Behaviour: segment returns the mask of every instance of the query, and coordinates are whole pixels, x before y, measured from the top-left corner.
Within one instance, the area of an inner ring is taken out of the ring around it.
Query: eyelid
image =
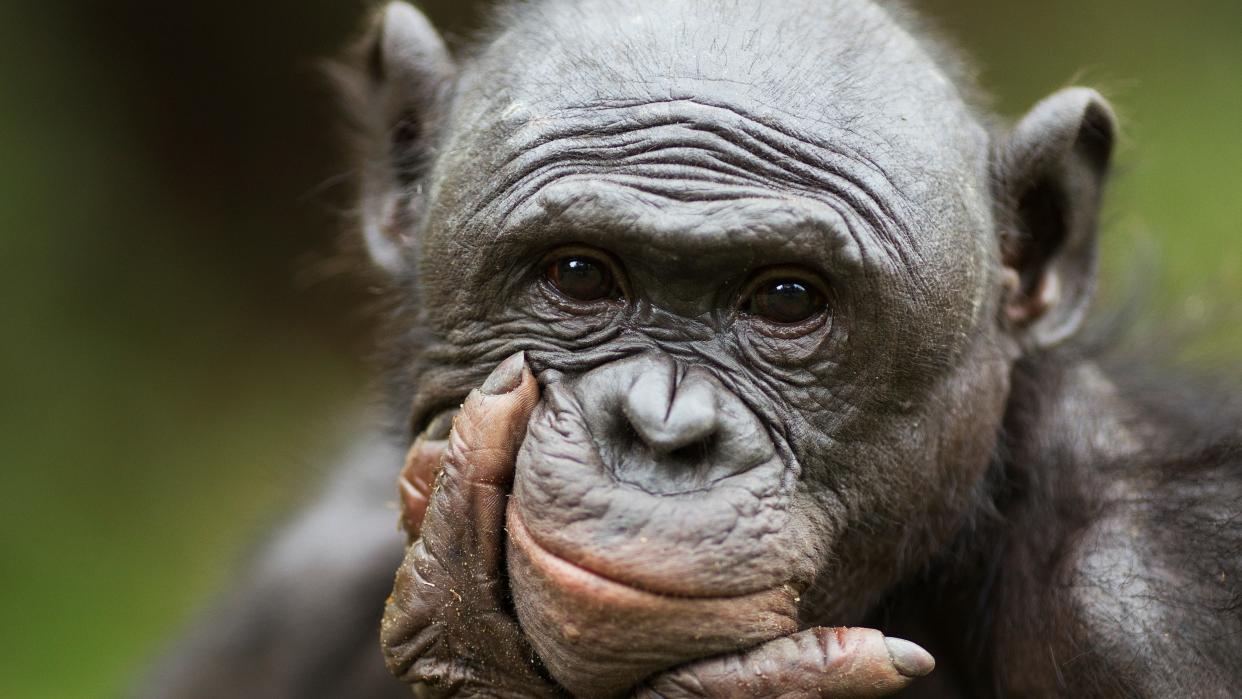
[[[794,265],[777,265],[761,269],[743,285],[741,292],[738,296],[737,307],[742,308],[758,289],[766,283],[777,281],[793,281],[805,284],[818,293],[826,300],[832,298],[827,284],[820,275],[809,269]]]
[[[548,266],[562,259],[570,257],[583,257],[602,263],[610,273],[622,298],[627,299],[632,298],[627,277],[623,268],[617,260],[609,253],[598,248],[584,244],[574,243],[554,248],[544,255],[536,267],[537,274],[545,275]]]

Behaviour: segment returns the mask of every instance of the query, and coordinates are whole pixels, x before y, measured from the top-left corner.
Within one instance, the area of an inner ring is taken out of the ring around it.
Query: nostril
[[[716,429],[715,425],[704,420],[697,419],[673,424],[653,425],[630,420],[633,430],[641,440],[645,444],[657,454],[670,456],[678,459],[703,456],[708,450],[708,445]]]
[[[706,461],[713,449],[713,445],[716,441],[716,435],[713,434],[702,440],[676,448],[667,453],[667,458],[672,461],[692,465]]]

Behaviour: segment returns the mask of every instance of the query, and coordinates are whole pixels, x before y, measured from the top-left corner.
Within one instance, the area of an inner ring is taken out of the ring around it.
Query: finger
[[[407,454],[405,464],[398,479],[398,489],[401,505],[401,526],[411,543],[418,537],[429,502],[432,487],[439,472],[441,463],[449,444],[448,439],[453,421],[458,411],[453,410],[440,413],[416,439]]]
[[[934,670],[934,659],[923,649],[909,641],[885,637],[873,628],[820,628],[811,629],[769,642],[747,652],[700,661],[655,677],[636,693],[638,699],[683,699],[713,697],[755,698],[777,696],[788,699],[823,697],[834,699],[859,699],[888,696]]]
[[[506,500],[511,486],[517,451],[525,437],[528,422],[539,396],[538,384],[525,363],[524,353],[517,353],[501,363],[480,388],[470,393],[455,418],[422,526],[422,539],[429,552],[444,564],[456,561],[469,566],[475,574],[496,575],[503,546],[503,530]]]
[[[382,625],[382,642],[390,670],[405,681],[421,681],[447,674],[452,663],[445,659],[486,654],[488,644],[473,638],[471,631],[483,629],[488,641],[506,648],[521,648],[519,633],[502,608],[499,587],[505,504],[517,451],[525,435],[526,425],[538,397],[538,387],[521,353],[504,361],[478,390],[471,392],[456,416],[440,462],[422,522],[421,535],[409,549],[398,574]],[[406,464],[414,477],[425,483],[435,471],[436,440],[416,446]],[[529,670],[514,662],[518,674]]]

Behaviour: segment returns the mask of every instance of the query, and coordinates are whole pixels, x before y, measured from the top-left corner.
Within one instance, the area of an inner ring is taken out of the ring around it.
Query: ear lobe
[[[1116,132],[1116,121],[1110,106],[1096,91],[1085,88],[1070,88],[1058,92],[1038,103],[1000,144],[994,163],[1003,230],[1001,246],[1006,278],[1004,308],[1005,320],[1016,335],[1038,348],[1048,348],[1066,340],[1079,329],[1091,299],[1095,283],[1098,218]]]
[[[447,90],[456,75],[456,66],[438,32],[421,12],[405,2],[391,2],[380,10],[369,32],[355,49],[347,69],[334,72],[361,132],[361,223],[366,249],[375,263],[389,273],[397,274],[405,267],[420,204],[420,183],[430,162],[435,125],[444,106]]]

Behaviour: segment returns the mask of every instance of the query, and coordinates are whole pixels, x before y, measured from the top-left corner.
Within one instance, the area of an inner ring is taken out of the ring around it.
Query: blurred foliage
[[[110,3],[0,3],[0,245],[0,382],[0,440],[5,456],[0,482],[0,697],[110,696],[123,690],[185,617],[223,584],[253,537],[291,507],[343,446],[364,401],[365,287],[341,273],[335,241],[349,207],[338,118],[314,62],[337,51],[354,32],[366,4],[271,0],[236,11],[218,3],[121,1]],[[1052,0],[1040,3],[928,0],[926,9],[977,58],[1002,113],[1015,117],[1041,96],[1071,81],[1097,85],[1114,101],[1126,125],[1120,167],[1107,215],[1105,298],[1114,301],[1143,290],[1152,310],[1140,324],[1150,335],[1194,333],[1182,357],[1207,366],[1233,361],[1242,349],[1242,168],[1242,80],[1242,6],[1232,0]],[[424,5],[453,36],[468,31],[476,4],[445,0]]]

